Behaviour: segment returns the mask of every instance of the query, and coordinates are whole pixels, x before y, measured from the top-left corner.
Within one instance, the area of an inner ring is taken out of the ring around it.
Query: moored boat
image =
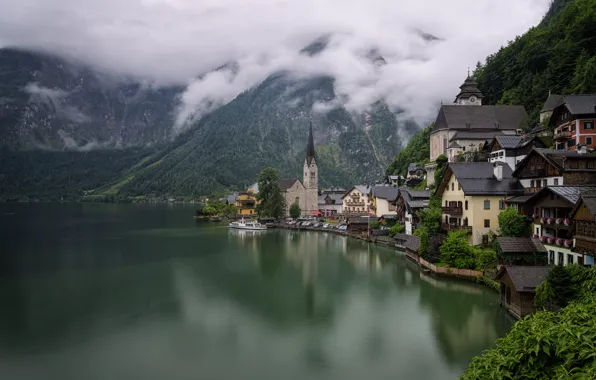
[[[256,221],[250,220],[241,219],[241,220],[229,223],[229,227],[234,229],[251,230],[266,230],[267,226],[260,223]]]

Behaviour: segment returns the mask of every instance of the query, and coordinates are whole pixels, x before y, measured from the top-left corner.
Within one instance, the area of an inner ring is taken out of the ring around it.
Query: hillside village
[[[302,182],[297,178],[280,179],[278,183],[285,202],[285,216],[289,217],[291,204],[298,204],[302,218],[315,218],[344,226],[345,232],[356,235],[391,236],[397,246],[403,246],[414,260],[433,266],[437,264],[458,269],[472,269],[483,275],[492,270],[492,277],[500,281],[501,303],[515,316],[522,317],[537,310],[532,301],[537,288],[546,277],[549,265],[571,265],[593,266],[596,253],[596,156],[593,152],[596,145],[596,95],[549,95],[540,113],[540,125],[528,126],[528,115],[522,105],[482,105],[483,96],[473,76],[468,75],[453,103],[441,105],[430,135],[430,155],[425,163],[408,163],[406,172],[392,173],[377,183],[355,185],[348,189],[335,187],[319,190],[313,133],[310,127]],[[451,263],[442,262],[442,248],[452,236],[462,237],[469,246],[478,251],[494,250],[493,256],[480,265],[459,258]],[[240,216],[257,216],[258,182],[244,192],[229,194],[227,203],[235,205]],[[500,223],[500,213],[511,208],[524,224],[520,232],[508,235]],[[434,209],[437,228],[428,227]]]

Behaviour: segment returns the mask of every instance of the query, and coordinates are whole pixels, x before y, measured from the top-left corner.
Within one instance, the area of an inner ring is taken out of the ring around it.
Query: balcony
[[[445,214],[453,216],[461,216],[463,215],[463,211],[462,207],[454,206],[445,206],[447,207],[442,207],[442,213]]]
[[[445,223],[441,223],[441,228],[446,231],[454,231],[463,230],[472,231],[472,227],[470,226],[462,226],[453,224]]]
[[[539,224],[545,227],[556,229],[570,229],[572,224],[572,220],[567,218],[558,218],[542,217],[534,218],[534,223]]]
[[[564,131],[554,134],[554,139],[557,140],[564,140],[568,139],[572,137],[572,132],[568,131]]]
[[[363,201],[351,201],[347,200],[344,202],[346,206],[352,206],[363,207],[365,206],[365,202]]]

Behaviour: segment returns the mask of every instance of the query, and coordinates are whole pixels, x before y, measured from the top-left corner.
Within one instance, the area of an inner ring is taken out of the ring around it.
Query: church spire
[[[312,127],[312,121],[311,123],[310,121],[308,142],[306,156],[307,162],[310,164],[315,155],[314,141]]]

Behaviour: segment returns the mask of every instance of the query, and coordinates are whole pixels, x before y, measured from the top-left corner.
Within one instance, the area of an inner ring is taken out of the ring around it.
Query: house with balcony
[[[318,200],[318,208],[322,215],[327,218],[335,218],[343,212],[343,200],[342,198],[346,191],[345,189],[338,187],[330,187],[332,188],[323,189],[320,194]]]
[[[578,202],[573,209],[571,213],[572,223],[574,235],[574,252],[584,255],[584,265],[594,266],[594,257],[596,257],[596,192],[591,191],[582,193]]]
[[[554,150],[550,149],[534,148],[517,166],[512,175],[517,178],[523,186],[526,193],[531,194],[535,193],[548,186],[573,185],[596,184],[596,154],[587,153],[585,150],[574,151],[570,150]]]
[[[435,195],[441,198],[442,204],[443,229],[448,231],[465,229],[471,233],[470,242],[475,245],[488,241],[489,231],[495,231],[498,227],[498,214],[505,209],[505,203],[508,198],[523,195],[523,187],[512,175],[512,171],[509,166],[501,162],[492,163],[486,162],[467,162],[465,163],[449,163],[441,180],[436,190]]]
[[[546,142],[547,138],[541,138],[535,135],[502,135],[500,136],[495,136],[490,143],[487,144],[486,148],[490,153],[489,162],[506,162],[514,171],[518,163],[519,163],[531,152],[533,148],[547,148]]]
[[[421,210],[428,207],[430,196],[430,191],[426,190],[413,190],[406,188],[400,188],[395,202],[396,206],[397,222],[405,226],[406,234],[411,235],[418,226],[419,220],[417,213]]]
[[[396,200],[400,188],[388,184],[383,185],[377,185],[373,186],[370,192],[370,211],[378,218],[384,215],[396,215]]]
[[[577,146],[582,145],[590,149],[596,148],[596,131],[595,127],[596,119],[596,94],[582,94],[580,95],[568,95],[562,96],[557,104],[554,108],[549,122],[549,126],[554,129],[554,137],[556,141],[556,149],[561,150],[575,150]]]
[[[356,185],[342,195],[341,199],[342,201],[342,214],[344,217],[357,216],[365,216],[369,214],[370,208],[370,203],[369,194],[371,190],[370,186],[364,185]]]
[[[251,216],[256,214],[257,199],[255,195],[252,191],[243,192],[237,193],[235,204],[238,210],[238,214],[244,216]]]
[[[533,195],[524,203],[522,212],[532,218],[532,236],[540,239],[548,251],[548,265],[568,265],[573,264],[586,265],[586,259],[584,254],[574,251],[574,228],[572,218],[572,212],[582,193],[596,190],[596,184],[592,185],[578,185],[548,186]]]

